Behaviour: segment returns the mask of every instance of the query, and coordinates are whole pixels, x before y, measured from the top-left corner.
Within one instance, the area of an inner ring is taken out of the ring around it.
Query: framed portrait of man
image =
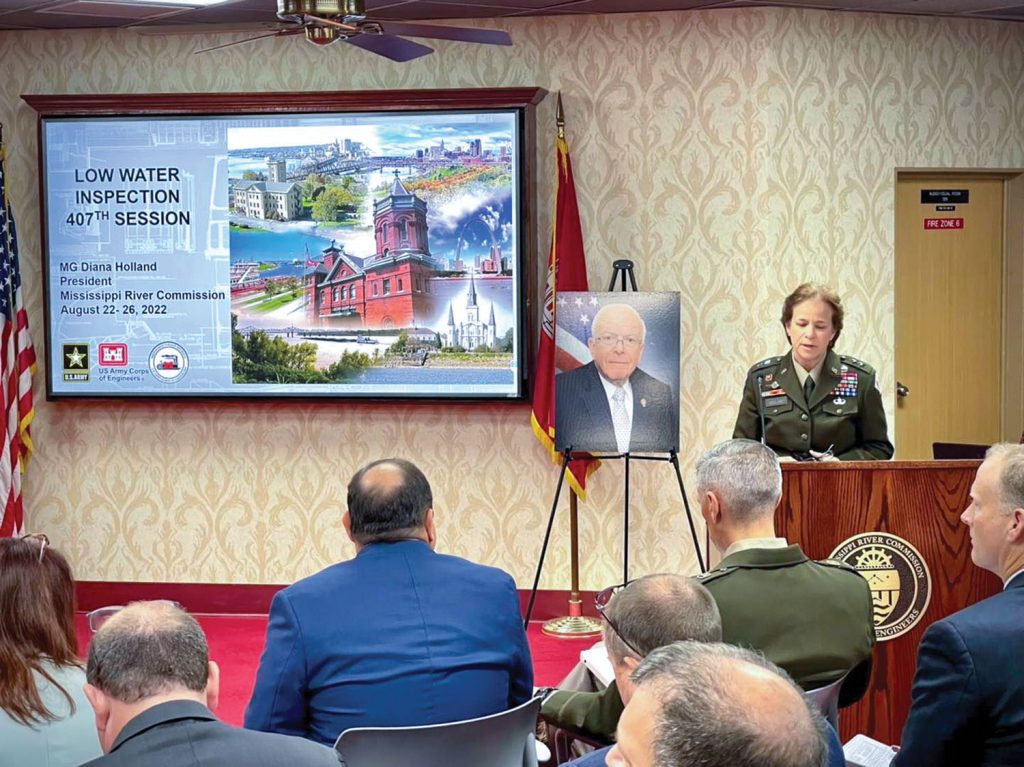
[[[635,292],[563,292],[556,298],[555,448],[594,453],[677,452],[679,437],[679,403],[680,309],[678,292],[639,293]]]

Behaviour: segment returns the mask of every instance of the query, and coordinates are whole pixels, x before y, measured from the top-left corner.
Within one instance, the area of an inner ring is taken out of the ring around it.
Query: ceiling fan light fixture
[[[306,40],[311,43],[320,46],[328,45],[342,39],[345,35],[334,28],[325,26],[305,26],[304,31]]]
[[[346,17],[353,16],[360,17],[365,15],[365,7],[362,0],[277,0],[277,14],[279,18],[286,19],[300,18],[306,16],[323,18]]]

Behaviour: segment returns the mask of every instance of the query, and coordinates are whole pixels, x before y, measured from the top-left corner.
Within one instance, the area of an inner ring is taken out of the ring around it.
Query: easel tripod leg
[[[524,628],[528,629],[534,606],[540,578],[556,513],[561,491],[571,455],[571,446],[564,451],[562,466],[553,501],[538,563],[524,620]]]
[[[624,491],[624,526],[623,549],[623,583],[629,583],[628,567],[629,549],[629,517],[630,495],[630,455],[626,453],[624,459],[625,484]]]
[[[707,571],[695,527],[694,521],[685,490],[682,476],[677,454],[673,451],[671,454],[671,462],[675,470],[676,476],[688,522],[692,540],[701,574]]]

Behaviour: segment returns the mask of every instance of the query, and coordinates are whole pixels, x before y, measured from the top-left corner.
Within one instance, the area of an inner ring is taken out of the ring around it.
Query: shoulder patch
[[[857,358],[845,355],[841,355],[841,362],[867,374],[872,375],[875,373],[874,368],[866,362]]]
[[[771,357],[754,364],[749,371],[751,373],[759,372],[768,368],[776,366],[781,362],[782,357]]]
[[[825,559],[821,560],[815,560],[816,564],[840,570],[844,570],[851,573],[862,577],[857,569],[850,565],[839,560],[831,559]]]
[[[720,567],[695,576],[696,580],[703,584],[716,580],[735,571],[738,568],[731,566]]]

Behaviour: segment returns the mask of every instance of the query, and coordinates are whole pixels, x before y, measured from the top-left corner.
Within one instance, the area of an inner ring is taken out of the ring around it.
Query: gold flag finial
[[[565,124],[561,92],[559,91],[557,96],[556,117],[556,123],[558,134],[557,133],[559,139],[565,139]]]

